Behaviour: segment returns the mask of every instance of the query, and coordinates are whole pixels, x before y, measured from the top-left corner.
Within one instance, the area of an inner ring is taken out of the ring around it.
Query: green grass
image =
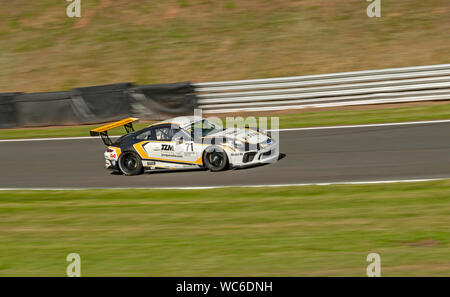
[[[373,107],[373,109],[337,110],[333,111],[319,111],[282,115],[280,117],[280,128],[301,127],[323,126],[340,125],[369,124],[400,122],[416,121],[435,120],[450,119],[450,104],[440,104],[438,105],[426,105],[410,107],[384,108]]]
[[[58,137],[79,137],[83,136],[86,137],[90,135],[89,132],[90,130],[98,127],[105,124],[98,124],[96,125],[83,125],[79,126],[57,127],[35,128],[13,129],[0,129],[0,139],[12,139],[35,138]],[[109,135],[120,135],[125,133],[124,127],[114,128],[116,129],[109,130]],[[149,123],[138,123],[134,125],[135,129],[141,129],[149,125]]]
[[[73,252],[80,253],[82,276],[351,276],[364,276],[367,267],[366,256],[372,252],[380,253],[383,276],[450,276],[450,180],[432,182],[374,185],[345,185],[265,188],[239,188],[204,190],[106,190],[56,191],[0,191],[0,276],[64,276],[67,266],[66,255]]]
[[[407,0],[382,2],[382,18],[370,18],[366,16],[367,1],[359,0],[338,1],[334,0],[284,0],[276,1],[260,0],[246,1],[174,0],[159,1],[151,0],[122,0],[118,1],[100,0],[82,1],[82,18],[68,18],[65,13],[68,2],[51,0],[11,0],[0,10],[0,92],[18,91],[27,92],[66,90],[75,87],[130,81],[142,84],[184,81],[211,81],[326,73],[395,67],[449,63],[450,40],[447,33],[450,8],[447,0]]]
[[[366,110],[362,109],[350,110],[321,111],[305,112],[281,115],[279,117],[280,128],[305,127],[342,125],[381,123],[414,121],[435,120],[450,119],[450,104],[429,105],[395,108],[375,108]],[[89,136],[89,130],[102,125],[91,125],[68,127],[33,128],[19,129],[0,129],[0,139],[38,138],[49,137]],[[124,133],[123,128],[117,128],[110,131],[110,135],[119,135]],[[144,128],[149,123],[139,123],[134,125],[136,129]]]

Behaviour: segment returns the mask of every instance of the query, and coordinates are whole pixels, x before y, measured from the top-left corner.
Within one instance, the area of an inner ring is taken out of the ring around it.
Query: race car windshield
[[[195,135],[200,135],[204,137],[208,135],[216,133],[223,130],[223,128],[221,125],[211,122],[207,120],[202,120],[191,124],[190,129],[188,129],[188,132],[190,132],[192,137],[194,137],[194,131],[197,131]]]

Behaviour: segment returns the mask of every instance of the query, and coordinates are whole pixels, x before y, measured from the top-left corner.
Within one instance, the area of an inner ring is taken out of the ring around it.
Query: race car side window
[[[180,139],[185,142],[187,141],[191,141],[192,139],[187,131],[183,129],[174,129],[172,139],[172,141],[175,141]]]
[[[165,125],[161,125],[150,128],[152,132],[149,134],[149,138],[147,138],[148,140],[165,141],[173,141],[173,138],[178,135],[180,130],[179,127],[173,127],[169,124]]]
[[[136,139],[143,140],[148,140],[152,139],[152,134],[154,134],[154,129],[147,129],[136,136]]]
[[[161,141],[171,141],[171,131],[170,127],[162,127],[158,128],[155,128],[155,130],[156,140]]]

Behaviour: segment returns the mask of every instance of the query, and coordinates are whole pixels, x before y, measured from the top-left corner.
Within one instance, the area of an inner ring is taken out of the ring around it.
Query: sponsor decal
[[[170,152],[168,153],[161,153],[161,156],[164,157],[171,157],[182,158],[183,156],[183,154],[179,153],[173,153],[175,152],[171,153]]]
[[[162,144],[161,149],[161,150],[168,151],[174,151],[174,146],[172,145]]]

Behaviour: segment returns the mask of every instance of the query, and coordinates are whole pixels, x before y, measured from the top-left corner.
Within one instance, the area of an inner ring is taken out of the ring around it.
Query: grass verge
[[[368,18],[366,12],[369,2],[361,0],[286,0],[278,1],[256,0],[251,1],[175,0],[158,1],[152,0],[123,0],[119,1],[103,0],[82,1],[82,18],[70,18],[66,16],[67,1],[43,0],[13,0],[11,5],[3,5],[0,14],[0,92],[35,92],[67,90],[76,87],[122,82],[136,82],[140,84],[186,81],[215,81],[315,74],[409,66],[449,63],[450,40],[448,36],[450,7],[447,0],[422,1],[418,0],[383,1],[382,18]]]
[[[347,110],[323,111],[314,111],[280,115],[279,118],[280,128],[305,127],[341,125],[364,124],[416,121],[433,120],[450,119],[450,103],[446,104],[427,105],[389,108],[376,108],[364,110],[363,109]],[[0,139],[40,138],[49,137],[66,137],[89,136],[89,130],[99,126],[100,125],[91,125],[64,127],[34,128],[18,129],[0,129]],[[123,134],[123,127],[110,130],[110,135]],[[139,123],[134,125],[136,129],[144,128],[149,123]]]
[[[64,276],[67,265],[66,255],[73,252],[80,253],[82,276],[324,276],[364,276],[367,267],[366,256],[373,251],[381,255],[382,276],[450,276],[450,199],[450,180],[429,182],[380,185],[345,185],[265,188],[239,188],[204,190],[93,190],[67,191],[0,191],[0,276]]]

